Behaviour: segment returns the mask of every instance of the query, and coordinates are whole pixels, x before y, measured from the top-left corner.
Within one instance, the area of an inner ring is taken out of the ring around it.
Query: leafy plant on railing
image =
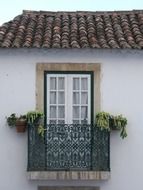
[[[38,132],[39,136],[42,136],[40,137],[44,138],[44,133],[46,129],[45,130],[44,126],[40,125],[38,128]]]
[[[29,111],[26,115],[27,120],[28,124],[34,126],[38,127],[37,130],[38,134],[42,137],[44,137],[44,129],[45,131],[44,126],[44,116],[43,112],[37,111]]]
[[[14,113],[13,113],[8,117],[6,117],[6,118],[8,125],[8,126],[12,127],[16,127],[17,128],[19,126],[25,126],[24,130],[22,131],[24,132],[28,123],[29,126],[37,127],[37,131],[39,135],[43,137],[44,135],[44,116],[43,112],[37,111],[37,110],[35,111],[30,111],[28,112],[24,115],[20,115],[19,117]]]
[[[114,130],[120,130],[120,136],[123,138],[127,137],[126,127],[127,123],[127,119],[121,115],[114,116],[106,112],[100,112],[96,114],[96,126],[100,128],[101,130],[105,130],[109,131]]]

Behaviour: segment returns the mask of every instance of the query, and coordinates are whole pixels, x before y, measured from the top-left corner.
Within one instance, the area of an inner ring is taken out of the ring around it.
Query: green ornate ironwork
[[[90,170],[101,171],[110,171],[109,158],[110,160],[109,153],[109,132],[105,131],[101,131],[95,126],[84,124],[76,124],[78,125],[73,124],[69,125],[65,124],[51,124],[46,126],[45,135],[44,139],[38,135],[36,126],[29,126],[28,129],[28,171],[49,171],[62,170],[67,171],[72,170],[76,171],[83,170],[92,171]]]
[[[46,169],[45,166],[45,157],[46,159],[45,148],[46,147],[45,144],[44,139],[39,136],[37,130],[37,126],[31,125],[29,125],[28,128],[28,170],[35,171],[41,171]]]

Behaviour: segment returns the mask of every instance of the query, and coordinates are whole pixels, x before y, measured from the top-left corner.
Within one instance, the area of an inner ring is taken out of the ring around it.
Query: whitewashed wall
[[[100,186],[101,190],[129,190],[142,189],[143,185],[143,86],[143,52],[139,51],[135,51],[103,50],[43,50],[39,50],[35,49],[31,50],[22,50],[15,49],[11,50],[1,49],[0,52],[0,190],[37,190],[37,185],[71,185]],[[27,162],[27,134],[17,134],[14,129],[7,128],[5,117],[9,115],[13,112],[18,113],[24,113],[35,108],[35,66],[37,62],[54,62],[97,63],[101,63],[101,109],[114,114],[124,114],[128,119],[128,138],[121,140],[117,131],[111,134],[111,179],[103,182],[95,181],[89,182],[85,181],[81,182],[76,181],[68,182],[58,181],[60,182],[44,181],[29,181],[26,176]]]

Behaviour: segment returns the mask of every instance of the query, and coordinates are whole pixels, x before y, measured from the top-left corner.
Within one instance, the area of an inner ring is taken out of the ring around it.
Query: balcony
[[[69,125],[65,124],[51,124],[46,126],[44,138],[41,138],[37,133],[37,128],[34,126],[29,126],[28,129],[28,172],[31,179],[78,179],[82,178],[83,179],[108,178],[110,169],[110,156],[109,145],[110,147],[109,138],[109,133],[105,131],[101,131],[96,127],[92,125],[82,124],[73,124]]]

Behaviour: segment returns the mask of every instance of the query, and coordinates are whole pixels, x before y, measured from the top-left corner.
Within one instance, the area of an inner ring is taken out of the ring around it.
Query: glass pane
[[[75,106],[77,107],[73,106],[73,118],[79,118],[79,106]]]
[[[56,118],[56,106],[50,106],[50,118]]]
[[[51,77],[50,80],[50,89],[52,90],[56,90],[56,77]]]
[[[50,92],[50,104],[56,104],[56,92]]]
[[[86,92],[82,92],[81,95],[81,104],[88,104],[88,93]]]
[[[58,88],[59,90],[63,90],[65,85],[64,83],[65,83],[64,77],[59,77],[58,80]]]
[[[87,117],[87,113],[88,109],[87,108],[89,107],[85,106],[82,106],[81,109],[81,117],[82,119],[86,119]]]
[[[52,124],[56,124],[56,120],[50,120],[50,122],[48,123]]]
[[[79,90],[80,83],[78,82],[80,82],[79,79],[80,78],[73,78],[73,90]]]
[[[65,118],[65,107],[63,106],[59,106],[58,109],[58,118]]]
[[[81,81],[81,90],[87,90],[88,89],[87,78],[82,78]]]
[[[63,120],[58,120],[58,124],[65,124],[65,121]]]
[[[73,104],[80,104],[80,99],[79,92],[73,92]]]
[[[79,124],[79,120],[73,120],[73,124]]]
[[[64,104],[65,102],[65,93],[63,92],[58,92],[58,104]]]
[[[87,120],[85,119],[86,120],[81,120],[81,124],[87,124]]]

